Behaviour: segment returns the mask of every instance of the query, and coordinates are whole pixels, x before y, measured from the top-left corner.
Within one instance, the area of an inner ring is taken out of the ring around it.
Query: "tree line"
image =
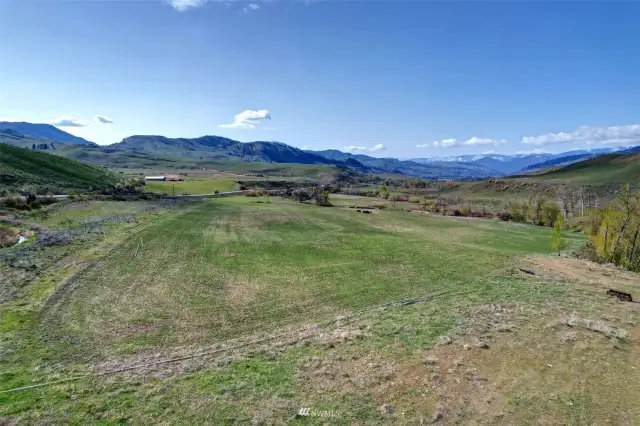
[[[632,189],[629,184],[624,184],[618,192],[617,198],[600,209],[590,209],[586,230],[589,237],[589,243],[587,247],[587,256],[592,260],[604,263],[612,263],[633,271],[640,271],[640,221],[640,191]]]

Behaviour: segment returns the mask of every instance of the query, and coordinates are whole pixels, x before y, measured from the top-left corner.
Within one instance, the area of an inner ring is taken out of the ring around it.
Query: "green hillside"
[[[544,173],[535,176],[535,178],[547,181],[571,184],[608,185],[618,185],[628,182],[637,182],[640,177],[640,154],[609,154],[576,163]]]
[[[119,181],[119,176],[102,168],[39,151],[25,149],[2,143],[0,143],[0,190],[14,191],[23,188],[28,188],[41,194],[50,193],[63,193],[73,190],[87,191],[105,188]]]

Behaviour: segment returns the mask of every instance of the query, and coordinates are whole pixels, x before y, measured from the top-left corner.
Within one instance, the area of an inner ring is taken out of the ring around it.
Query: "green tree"
[[[557,250],[559,256],[562,249],[566,248],[566,241],[563,234],[564,223],[564,219],[563,215],[559,213],[557,216],[553,227],[552,240],[551,244],[553,248]]]

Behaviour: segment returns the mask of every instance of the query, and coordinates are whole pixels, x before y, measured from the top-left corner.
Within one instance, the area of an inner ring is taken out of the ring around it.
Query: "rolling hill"
[[[640,179],[640,153],[633,153],[631,154],[609,154],[600,156],[571,164],[567,166],[536,175],[537,179],[559,182],[570,184],[609,185],[619,185],[628,182],[638,182]]]
[[[523,169],[522,172],[544,169],[551,167],[561,167],[590,158],[592,158],[596,155],[592,154],[584,153],[582,154],[568,155],[552,159],[531,165]]]
[[[52,140],[58,142],[73,144],[96,146],[96,144],[87,140],[70,134],[59,129],[54,126],[48,124],[21,122],[0,122],[0,130],[8,130],[13,131],[28,138]]]
[[[39,151],[21,148],[0,142],[0,190],[17,191],[24,188],[28,188],[40,194],[53,193],[65,193],[71,190],[89,191],[107,188],[111,185],[116,183],[121,179],[118,175],[103,168]]]

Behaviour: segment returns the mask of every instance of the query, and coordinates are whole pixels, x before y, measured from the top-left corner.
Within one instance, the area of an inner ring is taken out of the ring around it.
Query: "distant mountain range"
[[[54,126],[47,124],[42,124],[22,122],[0,122],[0,130],[11,130],[28,138],[52,140],[58,142],[75,144],[96,146],[96,144],[87,140],[70,134],[59,129]]]
[[[572,161],[577,161],[595,156],[618,151],[624,148],[599,148],[590,150],[576,150],[554,154],[548,153],[519,154],[511,155],[488,154],[486,155],[468,155],[444,157],[422,158],[414,158],[409,160],[424,164],[429,164],[435,162],[463,162],[482,165],[503,174],[508,175],[528,170],[532,170],[555,165],[568,164]]]
[[[197,160],[207,161],[232,160],[248,162],[280,163],[321,164],[349,167],[362,172],[399,174],[430,179],[480,179],[515,174],[555,166],[565,165],[611,152],[623,151],[620,147],[566,152],[558,154],[545,153],[506,155],[470,155],[402,160],[395,158],[379,158],[336,150],[306,151],[278,142],[271,141],[241,142],[218,136],[204,136],[197,138],[172,138],[150,135],[137,135],[126,138],[118,143],[102,146],[70,134],[50,125],[21,122],[0,122],[0,142],[26,147],[46,145],[45,148],[55,149],[56,153],[85,161],[107,164],[119,163],[126,156],[146,157],[150,159],[180,159],[184,161]],[[66,145],[54,147],[52,140]],[[116,158],[120,161],[109,162],[110,157]],[[626,149],[626,153],[632,150],[637,148]]]
[[[360,154],[355,154],[347,153],[337,150],[325,150],[321,151],[306,151],[329,159],[344,161],[356,161],[376,171],[390,173],[407,175],[426,178],[457,179],[482,178],[497,176],[501,176],[503,174],[481,164],[466,163],[464,162],[439,162],[419,163],[415,161],[405,161],[394,158],[378,158]]]
[[[162,136],[147,136],[138,135],[125,138],[122,142],[110,145],[105,148],[112,150],[128,151],[152,153],[169,157],[215,160],[232,159],[249,162],[290,163],[313,164],[325,164],[346,165],[341,161],[332,160],[324,157],[312,154],[279,142],[267,142],[261,141],[245,143],[218,136],[205,136],[191,139],[185,138],[169,138]],[[365,166],[355,161],[351,161],[348,165],[355,168],[365,169]]]
[[[148,156],[152,158],[200,160],[205,161],[232,160],[250,162],[280,163],[321,164],[350,167],[362,172],[403,174],[411,176],[433,179],[479,179],[502,174],[481,165],[450,162],[440,162],[425,164],[391,158],[380,159],[363,155],[355,155],[335,150],[319,151],[304,151],[280,142],[261,141],[245,143],[218,136],[205,136],[197,138],[173,138],[151,135],[137,135],[126,138],[121,142],[105,146],[98,146],[88,141],[70,151],[68,147],[56,147],[55,153],[91,162],[99,159],[101,164],[111,164],[104,156],[116,156],[121,159],[123,155]],[[54,127],[46,125],[23,123],[5,123],[0,128],[6,129],[4,134],[0,133],[0,141],[25,147],[38,146],[42,143],[37,138],[45,138],[65,144],[79,144],[75,137]]]

